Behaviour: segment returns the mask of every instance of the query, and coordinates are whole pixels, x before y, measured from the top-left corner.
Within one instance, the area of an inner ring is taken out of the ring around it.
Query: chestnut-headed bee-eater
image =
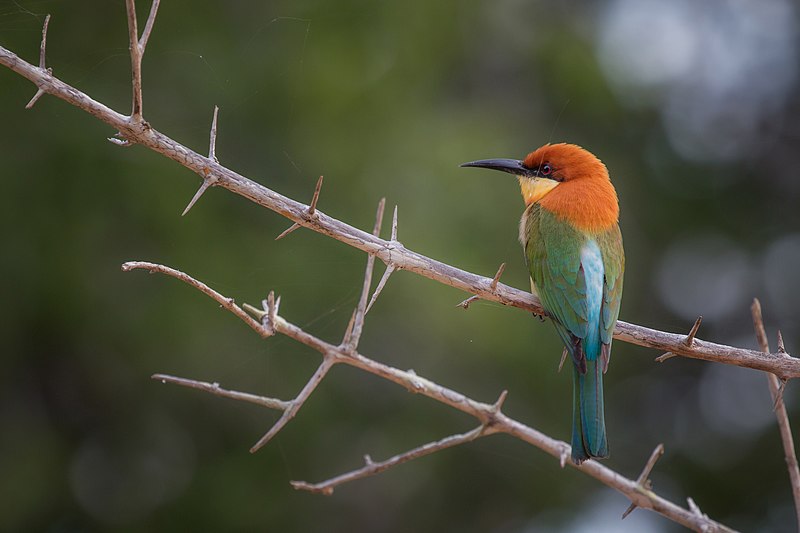
[[[538,295],[545,311],[551,319],[573,362],[573,404],[572,459],[577,465],[590,458],[603,458],[609,455],[603,408],[603,375],[607,369],[611,352],[612,336],[619,312],[623,284],[624,254],[621,234],[618,223],[619,209],[617,196],[606,167],[597,157],[576,144],[547,144],[528,154],[524,160],[492,159],[469,162],[462,165],[504,171],[517,177],[526,206],[520,222],[519,235],[530,274],[533,292]]]

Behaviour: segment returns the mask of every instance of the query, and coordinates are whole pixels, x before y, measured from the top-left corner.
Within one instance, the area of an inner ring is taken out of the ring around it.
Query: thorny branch
[[[308,214],[308,206],[288,198],[225,167],[213,159],[197,153],[151,127],[145,128],[55,77],[46,71],[28,63],[0,45],[0,63],[34,83],[45,91],[89,113],[118,130],[125,140],[116,144],[138,143],[171,159],[217,185],[273,211],[302,226],[318,232],[373,255],[395,270],[405,270],[473,294],[485,300],[520,308],[539,315],[545,314],[539,300],[530,293],[499,283],[492,289],[492,279],[465,271],[412,251],[399,242],[385,240],[326,215],[317,208],[313,215]],[[800,377],[800,359],[774,353],[766,354],[753,350],[724,345],[695,338],[691,346],[686,344],[686,335],[665,332],[619,320],[613,337],[621,341],[677,354],[686,357],[735,365],[773,373],[783,379]]]
[[[122,115],[55,77],[45,66],[45,49],[49,14],[43,26],[39,68],[28,63],[0,45],[0,63],[37,85],[37,93],[27,107],[31,107],[42,94],[49,93],[89,113],[115,128],[119,132],[111,141],[123,146],[141,144],[172,159],[201,176],[203,184],[185,210],[184,215],[210,186],[218,185],[289,218],[294,224],[287,233],[300,226],[322,233],[368,253],[368,261],[362,295],[342,343],[334,346],[308,334],[277,315],[279,302],[271,293],[257,322],[233,301],[180,271],[152,263],[125,263],[124,270],[142,268],[164,273],[186,282],[214,299],[265,338],[279,332],[313,348],[323,354],[323,360],[316,372],[294,400],[288,402],[224,389],[218,385],[162,375],[153,378],[207,391],[216,395],[255,403],[283,411],[283,416],[253,448],[264,443],[290,420],[334,364],[342,362],[382,377],[474,416],[482,423],[479,427],[465,434],[448,437],[376,464],[368,457],[364,468],[316,485],[295,481],[296,488],[329,492],[339,483],[373,474],[413,458],[497,432],[507,433],[541,448],[565,464],[570,447],[508,417],[501,410],[505,391],[494,405],[478,402],[408,371],[402,371],[366,358],[356,351],[367,310],[371,307],[392,272],[403,269],[472,293],[477,297],[521,308],[543,316],[540,302],[530,294],[498,283],[503,267],[490,279],[461,270],[408,250],[397,239],[397,208],[395,213],[391,239],[386,241],[378,237],[383,206],[382,201],[375,229],[371,235],[316,210],[322,178],[318,183],[310,206],[305,206],[246,178],[219,164],[215,154],[217,111],[215,106],[210,138],[209,157],[204,157],[150,127],[143,119],[141,63],[155,20],[160,0],[154,0],[143,32],[139,38],[134,0],[126,0],[132,69],[132,109],[130,117]],[[667,351],[663,358],[674,355],[725,363],[767,371],[783,381],[800,376],[800,361],[786,354],[781,343],[777,354],[771,354],[765,344],[764,353],[703,341],[695,337],[700,324],[699,318],[687,336],[663,332],[629,323],[618,322],[614,337],[622,341]],[[647,475],[661,452],[658,447],[637,481],[630,480],[592,460],[576,467],[628,496],[634,506],[650,508],[688,527],[704,531],[730,531],[703,514],[692,499],[688,499],[689,511],[662,499],[649,490]],[[372,298],[367,302],[375,257],[383,261],[387,268]],[[777,409],[783,406],[779,389],[773,391]],[[796,499],[798,485],[792,477]]]
[[[291,484],[295,489],[327,495],[331,495],[336,487],[342,484],[378,474],[385,471],[394,466],[452,447],[471,442],[479,438],[495,432],[482,425],[466,433],[453,435],[422,445],[407,452],[396,455],[384,461],[374,462],[369,455],[365,455],[365,465],[359,469],[351,471],[319,483],[310,483],[303,481],[292,481]]]
[[[501,411],[507,392],[502,392],[494,404],[483,403],[435,383],[410,371],[404,371],[370,359],[357,351],[357,345],[349,345],[353,335],[346,335],[344,341],[336,346],[311,335],[277,314],[275,302],[273,298],[265,310],[256,314],[262,319],[260,323],[247,316],[244,322],[263,337],[278,333],[299,341],[322,354],[323,362],[296,399],[289,402],[221,389],[219,385],[158,374],[152,378],[206,391],[217,395],[264,405],[269,408],[283,410],[284,414],[267,435],[271,437],[282,420],[293,417],[310,393],[303,395],[306,390],[315,388],[324,374],[335,364],[344,363],[398,384],[410,391],[433,399],[472,416],[479,421],[480,426],[464,434],[453,435],[418,447],[380,462],[375,462],[367,456],[363,467],[319,483],[293,481],[292,485],[297,489],[326,494],[331,494],[336,486],[382,472],[393,466],[495,433],[509,434],[542,450],[559,460],[562,467],[568,465],[581,471],[625,495],[635,506],[652,510],[680,524],[697,531],[714,531],[727,532],[732,530],[692,508],[685,509],[657,495],[646,485],[646,479],[656,460],[652,457],[637,480],[631,480],[596,461],[588,461],[579,466],[567,460],[571,449],[567,443],[552,438],[508,416]],[[147,262],[134,261],[123,264],[124,271],[139,269],[166,274],[180,280],[201,291],[241,319],[245,310],[226,297],[185,273],[166,266]],[[369,284],[365,283],[356,313],[363,308],[364,295],[369,293]]]

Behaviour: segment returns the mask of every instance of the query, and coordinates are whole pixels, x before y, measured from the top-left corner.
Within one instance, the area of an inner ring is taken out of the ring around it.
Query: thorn
[[[473,295],[456,305],[455,307],[461,307],[466,310],[467,309],[468,309],[471,303],[480,299],[480,297],[476,295]]]
[[[40,98],[42,96],[46,93],[43,89],[39,88],[35,94],[30,101],[26,104],[25,109],[31,109]]]
[[[703,317],[699,315],[687,336],[684,341],[686,345],[690,347],[693,346],[694,340],[700,326],[702,322]]]
[[[399,206],[395,205],[393,213],[393,217],[391,235],[391,242],[397,242],[398,224],[398,207]]]
[[[42,40],[40,46],[40,57],[39,68],[45,69],[46,49],[46,44],[47,32],[49,23],[51,16],[50,14],[47,14],[44,21],[42,32]]]
[[[649,476],[656,463],[661,456],[663,456],[665,450],[663,443],[659,443],[654,449],[644,468],[637,479],[637,484],[645,487]]]
[[[496,401],[492,407],[492,411],[496,414],[500,412],[508,394],[508,390],[503,390]]]
[[[782,354],[787,354],[787,352],[785,348],[783,336],[780,330],[778,330],[777,333],[777,345],[778,343],[777,353]]]
[[[396,270],[394,266],[388,265],[373,294],[366,308],[365,314],[368,313],[382,291],[390,275]]]
[[[323,175],[320,175],[315,187],[313,195],[308,211],[309,216],[314,215],[319,197],[323,180]]]
[[[638,507],[636,503],[631,503],[629,506],[622,515],[621,519],[623,520],[632,512]]]
[[[372,234],[375,236],[379,236],[381,227],[384,213],[386,198],[382,197],[378,204],[376,215],[376,220],[374,225]]]
[[[653,451],[650,457],[645,465],[636,482],[642,489],[651,490],[652,484],[648,478],[657,461],[664,453],[664,447],[663,443],[659,443]],[[637,504],[632,502],[622,515],[622,519],[624,519],[638,507]]]
[[[699,507],[694,501],[691,497],[687,497],[687,502],[690,509],[693,514],[703,522],[699,524],[699,530],[704,533],[710,530],[708,523],[708,517],[701,511]]]
[[[275,296],[274,291],[271,290],[268,295],[267,302],[267,310],[269,314],[269,329],[274,333],[275,324],[277,320],[277,310]]]
[[[703,513],[698,506],[691,497],[687,497],[687,502],[691,511],[700,521],[698,525],[698,529],[703,533],[710,531],[710,528],[708,522],[708,516]]]
[[[701,512],[699,508],[692,498],[691,497],[687,497],[687,502],[690,509],[694,514],[700,514]]]
[[[568,349],[564,346],[562,353],[560,361],[558,368],[558,372],[560,373],[567,357],[568,353]]]
[[[499,280],[501,275],[502,275],[506,267],[506,263],[504,261],[499,267],[490,285],[490,289],[491,291],[495,291]]]
[[[296,223],[295,223],[278,235],[274,240],[277,241],[285,237],[294,231],[300,228],[300,224]]]
[[[370,466],[372,466],[374,463],[370,455],[365,453],[364,458],[365,465]]]
[[[661,363],[667,360],[677,356],[679,355],[672,352],[665,352],[665,353],[655,358],[655,361]]]
[[[203,182],[182,213],[181,216],[185,216],[189,211],[206,191],[206,190],[212,186],[216,183],[216,178],[208,177],[210,178],[203,178]]]
[[[116,133],[115,137],[111,137],[107,138],[108,141],[118,146],[125,147],[129,147],[133,144],[128,140],[124,138],[120,138],[121,133]]]
[[[209,149],[209,159],[215,162],[218,162],[215,152],[216,148],[217,126],[219,106],[215,105],[213,115],[211,128],[210,132]]]

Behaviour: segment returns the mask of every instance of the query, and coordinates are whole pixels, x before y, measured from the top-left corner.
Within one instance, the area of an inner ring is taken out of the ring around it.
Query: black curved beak
[[[508,159],[488,159],[484,160],[480,160],[464,163],[459,166],[464,167],[476,167],[502,171],[518,176],[532,177],[538,175],[535,170],[525,167],[522,160]]]

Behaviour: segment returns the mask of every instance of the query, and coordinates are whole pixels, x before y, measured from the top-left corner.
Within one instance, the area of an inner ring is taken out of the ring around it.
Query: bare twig
[[[174,384],[203,391],[218,396],[251,403],[271,409],[284,411],[290,407],[291,403],[278,399],[265,397],[243,392],[234,391],[222,388],[218,383],[212,383],[194,380],[163,374],[155,374],[150,377],[158,382]]]
[[[140,40],[138,32],[136,9],[134,0],[126,0],[126,8],[128,21],[129,41],[131,59],[132,77],[132,105],[131,120],[135,123],[140,125],[143,121],[142,80],[142,58],[153,27],[160,0],[153,0],[148,18],[146,22],[144,31]]]
[[[793,438],[786,408],[783,398],[783,393],[785,382],[773,374],[768,373],[767,378],[773,403],[773,407],[779,428],[789,475],[795,506],[797,524],[800,529],[800,473]],[[756,297],[750,307],[757,339],[763,352],[769,353],[769,342],[764,325],[760,301]],[[782,345],[782,336],[779,335],[779,344]]]
[[[132,78],[132,106],[131,119],[138,122],[142,121],[142,88],[141,71],[142,51],[139,42],[136,9],[134,0],[126,0],[126,5],[128,21],[129,39],[129,46],[131,58]]]
[[[468,432],[449,436],[437,441],[427,443],[404,453],[396,455],[384,461],[374,463],[369,455],[365,456],[365,465],[360,468],[340,475],[319,483],[310,483],[303,481],[291,481],[291,485],[296,489],[327,495],[331,495],[336,487],[345,483],[361,479],[381,473],[393,467],[430,454],[473,441],[494,432],[482,425]]]
[[[483,433],[506,433],[539,448],[559,460],[562,467],[568,464],[622,493],[639,507],[653,510],[684,526],[697,530],[730,531],[730,529],[700,513],[676,505],[648,490],[642,490],[640,483],[627,478],[596,461],[587,461],[579,466],[567,461],[570,449],[568,444],[550,437],[507,416],[501,409],[507,394],[504,390],[493,404],[476,401],[460,393],[437,384],[410,371],[403,371],[368,358],[344,345],[335,346],[311,335],[276,314],[270,321],[274,327],[268,329],[238,308],[232,301],[184,273],[166,266],[144,262],[129,262],[122,266],[127,271],[136,268],[167,274],[200,290],[233,312],[257,332],[272,331],[288,336],[314,349],[323,355],[323,362],[298,396],[294,399],[279,421],[262,440],[268,440],[293,417],[330,368],[337,363],[344,363],[398,384],[410,391],[428,397],[472,416],[480,422]],[[466,434],[447,437],[443,446],[439,440],[378,464],[384,469],[414,458],[411,454],[421,450],[417,456],[465,442],[468,437],[477,438],[477,429]],[[370,475],[370,460],[363,469],[340,476],[329,488],[347,481]],[[295,487],[300,488],[315,487],[311,483]],[[268,309],[275,309],[277,304],[267,304]]]
[[[139,45],[143,54],[145,50],[152,31],[158,8],[160,4],[160,0],[153,0],[151,6],[147,21],[141,37],[139,41]]]
[[[121,268],[125,272],[137,269],[147,270],[151,273],[158,272],[174,277],[190,285],[218,302],[220,306],[231,312],[243,321],[261,336],[265,338],[273,335],[273,333],[267,330],[240,307],[236,304],[233,298],[228,298],[207,286],[207,285],[177,270],[161,265],[153,263],[137,261],[130,261],[123,264]]]
[[[118,113],[64,82],[26,62],[0,45],[0,63],[36,84],[45,91],[89,113],[110,125],[128,139],[160,153],[202,176],[209,173],[218,179],[218,185],[282,215],[300,225],[331,237],[353,247],[374,255],[386,263],[470,293],[486,300],[517,307],[542,316],[543,312],[539,300],[530,293],[498,283],[495,291],[489,290],[490,280],[486,278],[451,266],[407,249],[399,243],[386,241],[317,211],[315,217],[309,219],[304,205],[279,194],[193,151],[152,128],[143,129],[130,123],[127,117]],[[784,379],[800,377],[800,359],[792,357],[776,357],[756,351],[709,342],[695,338],[692,347],[686,346],[685,335],[665,332],[618,320],[614,335],[617,340],[664,351],[669,351],[685,357],[741,366],[773,373]]]

